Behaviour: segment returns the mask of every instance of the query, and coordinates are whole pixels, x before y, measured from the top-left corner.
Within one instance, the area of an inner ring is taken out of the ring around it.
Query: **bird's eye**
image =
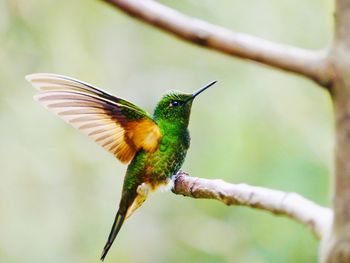
[[[171,101],[170,106],[173,107],[180,106],[184,103],[183,102],[175,100],[173,101]]]

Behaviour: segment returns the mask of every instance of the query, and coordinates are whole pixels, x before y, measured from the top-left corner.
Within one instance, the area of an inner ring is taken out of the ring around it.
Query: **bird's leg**
[[[150,185],[146,183],[143,183],[137,187],[137,191],[138,195],[145,197],[147,197],[148,193],[149,195],[150,189]]]

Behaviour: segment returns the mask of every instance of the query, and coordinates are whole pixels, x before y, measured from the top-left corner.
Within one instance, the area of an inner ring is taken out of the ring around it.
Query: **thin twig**
[[[329,67],[327,51],[313,51],[279,44],[265,40],[246,34],[234,32],[227,29],[183,14],[166,6],[151,0],[103,0],[124,12],[140,20],[174,35],[186,41],[239,58],[247,59],[287,71],[300,74],[313,80],[325,87],[329,87],[332,79],[332,73]]]
[[[320,239],[326,235],[330,229],[333,215],[331,210],[321,206],[295,193],[291,193],[260,187],[250,186],[246,184],[232,184],[219,180],[211,180],[188,176],[185,172],[179,172],[174,178],[174,187],[172,191],[176,194],[180,194],[188,197],[208,199],[214,199],[222,202],[228,205],[241,205],[265,210],[278,215],[284,215],[306,226]]]

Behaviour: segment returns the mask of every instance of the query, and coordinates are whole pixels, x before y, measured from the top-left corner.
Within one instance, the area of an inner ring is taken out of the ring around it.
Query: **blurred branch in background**
[[[239,205],[246,206],[268,211],[274,214],[286,216],[306,226],[321,240],[327,234],[331,227],[333,212],[329,209],[321,206],[305,198],[298,194],[265,188],[252,186],[245,184],[231,184],[221,180],[211,180],[195,177],[191,177],[187,174],[183,172],[179,172],[174,178],[174,187],[172,191],[176,194],[180,194],[186,196],[195,198],[212,199],[220,201],[228,205]]]
[[[172,34],[186,41],[236,57],[247,59],[287,71],[300,74],[313,80],[325,87],[329,87],[332,79],[332,71],[329,66],[326,51],[313,51],[279,44],[262,39],[246,34],[234,32],[222,27],[188,16],[161,4],[151,0],[104,0],[124,12],[132,16]]]

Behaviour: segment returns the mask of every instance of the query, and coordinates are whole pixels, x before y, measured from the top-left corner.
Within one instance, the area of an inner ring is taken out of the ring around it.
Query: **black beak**
[[[209,83],[203,87],[193,93],[191,99],[192,100],[198,95],[213,85],[218,81],[213,81]]]

